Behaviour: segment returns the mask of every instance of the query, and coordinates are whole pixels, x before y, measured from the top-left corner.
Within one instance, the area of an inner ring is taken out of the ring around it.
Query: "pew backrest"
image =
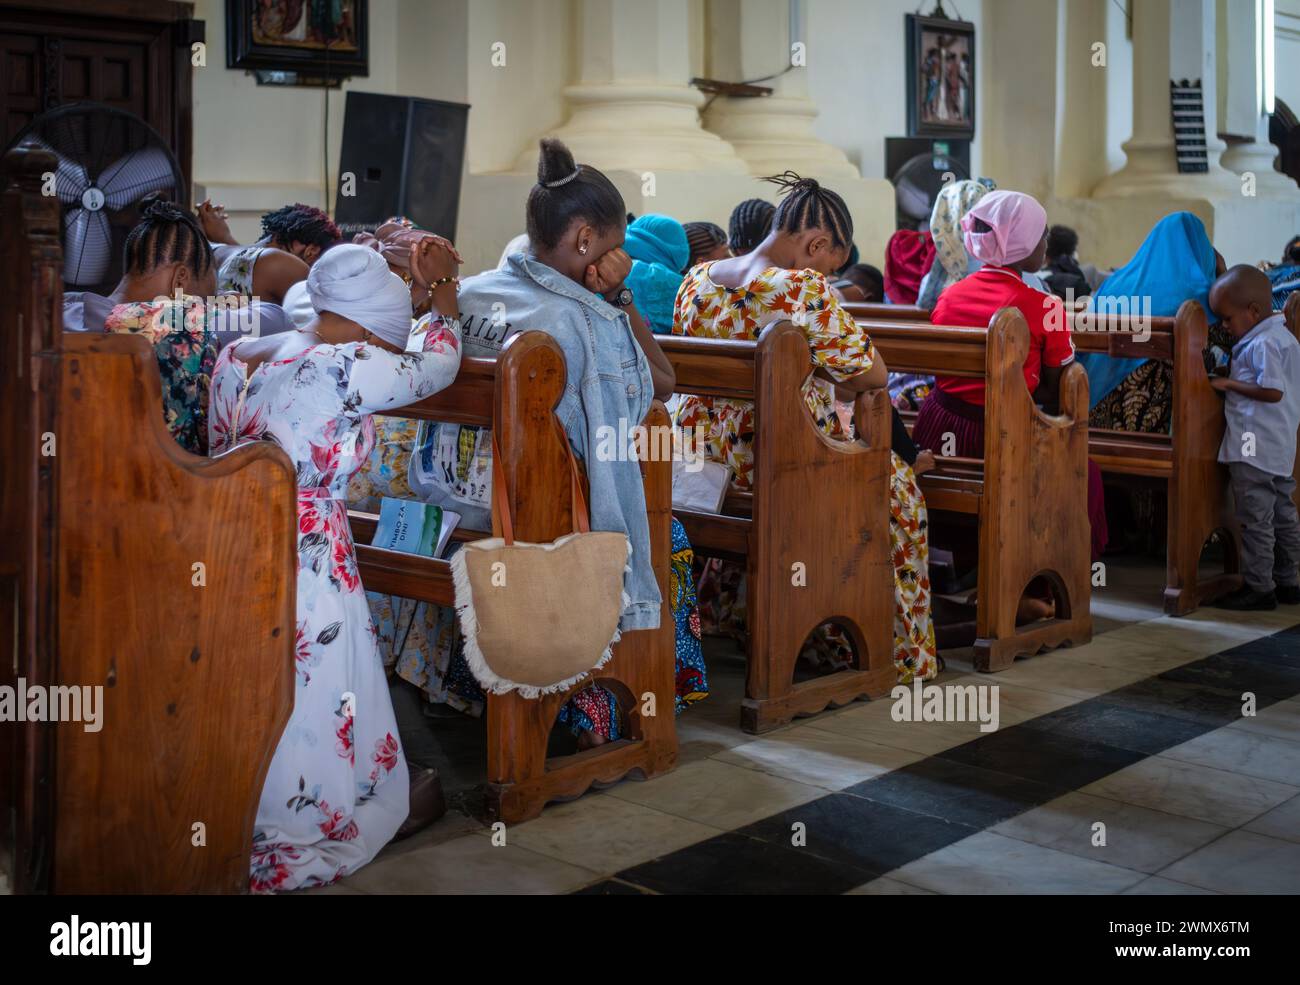
[[[62,333],[58,199],[40,195],[42,174],[55,168],[53,156],[21,148],[6,155],[0,231],[0,270],[6,302],[0,309],[0,393],[6,454],[0,513],[5,638],[16,641],[12,657],[0,662],[0,684],[45,694],[47,717],[57,695],[63,720],[7,723],[0,728],[0,823],[12,816],[15,892],[247,892],[255,812],[267,766],[292,708],[295,642],[296,498],[293,466],[278,448],[262,443],[214,461],[189,454],[176,445],[160,419],[161,385],[155,353],[143,337]]]
[[[61,436],[56,599],[59,618],[58,684],[103,686],[102,731],[92,733],[73,723],[56,727],[53,891],[62,892],[246,892],[255,813],[268,767],[293,705],[297,566],[296,477],[287,456],[273,443],[256,442],[215,459],[188,454],[171,438],[158,412],[162,399],[156,356],[145,338],[129,336],[65,333],[58,432]]]

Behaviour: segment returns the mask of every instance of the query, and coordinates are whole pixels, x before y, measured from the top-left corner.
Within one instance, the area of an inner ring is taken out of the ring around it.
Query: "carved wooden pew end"
[[[1206,314],[1197,301],[1185,301],[1174,318],[1152,317],[1138,321],[1130,316],[1074,312],[1071,323],[1073,340],[1079,353],[1098,353],[1120,358],[1158,359],[1171,363],[1174,377],[1173,394],[1174,421],[1171,434],[1153,434],[1092,428],[1089,433],[1089,457],[1105,474],[1155,479],[1169,484],[1166,588],[1162,594],[1166,613],[1184,616],[1201,605],[1239,587],[1236,522],[1228,507],[1227,471],[1216,459],[1224,428],[1222,401],[1209,385],[1201,356],[1209,338]],[[928,312],[914,306],[851,304],[846,307],[857,317],[910,325],[928,321]],[[1206,543],[1213,532],[1225,537],[1224,571],[1205,579],[1200,576],[1199,563]],[[916,415],[903,413],[906,422]]]
[[[939,459],[940,467],[918,479],[930,510],[977,516],[979,535],[976,670],[1004,670],[1017,658],[1064,645],[1077,645],[1091,640],[1090,589],[1090,535],[1086,508],[1088,384],[1082,366],[1068,366],[1061,377],[1061,414],[1049,417],[1035,406],[1024,381],[1023,368],[1030,337],[1021,313],[1005,308],[994,316],[988,329],[929,325],[918,321],[861,322],[892,371],[986,378],[984,459]],[[1057,601],[1057,617],[1017,627],[1016,611],[1028,585],[1039,576],[1047,580]]]
[[[487,695],[487,810],[489,817],[515,823],[537,816],[549,801],[575,799],[591,787],[602,788],[625,778],[646,778],[671,770],[676,763],[674,622],[669,607],[668,569],[671,537],[671,462],[642,462],[653,562],[664,600],[659,629],[624,632],[610,660],[593,678],[616,693],[627,737],[567,756],[546,758],[548,741],[560,709],[575,692],[593,684],[588,678],[565,692],[528,700],[516,694]],[[568,464],[554,413],[565,384],[566,370],[559,346],[543,332],[523,332],[509,338],[498,359],[464,358],[455,384],[418,404],[398,410],[394,415],[495,428],[516,536],[521,541],[545,543],[574,530],[570,513]],[[449,562],[369,546],[376,519],[372,514],[349,511],[361,576],[365,589],[447,606],[455,603]],[[670,425],[662,404],[656,401],[643,423],[650,428]],[[654,695],[656,715],[640,715],[646,695]],[[469,541],[488,534],[458,529],[453,538]],[[581,618],[581,606],[575,604],[574,618]]]
[[[248,891],[254,819],[264,779],[293,702],[297,522],[294,468],[281,450],[265,442],[210,461],[179,448],[163,425],[158,361],[148,342],[139,336],[63,333],[58,201],[40,194],[43,174],[54,168],[53,155],[21,147],[6,154],[0,238],[0,346],[0,423],[9,460],[1,475],[0,597],[9,602],[0,620],[14,652],[0,663],[0,686],[101,692],[96,719],[45,721],[0,725],[0,814],[13,839],[12,882],[18,893],[239,893]],[[44,434],[57,440],[56,451],[40,451]]]
[[[859,396],[854,412],[861,440],[849,442],[828,438],[817,429],[803,400],[802,387],[812,370],[806,337],[800,328],[784,321],[768,326],[756,342],[671,336],[659,339],[676,372],[679,393],[754,401],[755,409],[753,496],[730,496],[721,515],[677,511],[697,554],[745,562],[747,569],[747,612],[749,639],[746,692],[741,711],[741,728],[750,733],[769,731],[794,719],[864,698],[886,695],[898,679],[893,663],[894,595],[889,533],[890,426],[887,395],[880,391]],[[795,684],[797,657],[810,633],[827,620],[840,625],[855,650],[855,667]]]

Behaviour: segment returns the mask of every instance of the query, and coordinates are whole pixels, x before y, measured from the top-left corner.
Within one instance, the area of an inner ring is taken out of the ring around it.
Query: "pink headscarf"
[[[1041,241],[1047,226],[1047,216],[1043,207],[1031,196],[1013,191],[995,191],[986,195],[963,217],[964,243],[972,255],[985,263],[999,266],[1020,261],[1031,255]],[[991,228],[983,232],[974,231],[974,220],[981,220]]]

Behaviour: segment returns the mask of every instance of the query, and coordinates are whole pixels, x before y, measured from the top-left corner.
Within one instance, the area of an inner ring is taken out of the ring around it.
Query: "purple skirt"
[[[944,445],[947,434],[952,434],[951,453],[957,457],[984,458],[984,420],[983,407],[971,404],[936,388],[921,406],[913,430],[913,443],[920,449],[929,449],[941,456],[950,449]],[[1104,492],[1100,469],[1089,459],[1087,505],[1091,531],[1091,551],[1093,561],[1100,559],[1109,539],[1104,504]]]
[[[977,458],[984,458],[984,419],[983,408],[966,402],[935,388],[921,406],[913,430],[913,442],[918,448],[931,450],[937,455]],[[950,434],[954,437],[950,444],[946,438]]]

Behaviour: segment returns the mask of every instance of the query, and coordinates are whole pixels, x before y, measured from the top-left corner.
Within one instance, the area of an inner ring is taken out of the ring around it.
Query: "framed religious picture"
[[[973,139],[975,128],[975,26],[970,22],[908,14],[906,18],[907,48],[906,69],[908,136]]]
[[[260,75],[284,75],[332,81],[348,77],[368,75],[368,0],[226,0],[227,40],[227,67],[256,71]]]

